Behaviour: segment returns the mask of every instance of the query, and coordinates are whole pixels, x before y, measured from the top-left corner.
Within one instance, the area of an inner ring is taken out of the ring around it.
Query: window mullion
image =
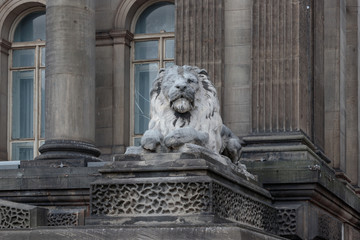
[[[34,81],[34,108],[33,117],[34,117],[33,121],[33,125],[34,131],[33,130],[34,144],[34,148],[33,155],[34,153],[34,158],[38,155],[37,151],[38,147],[39,123],[39,77],[39,60],[40,62],[39,55],[39,46],[36,46],[35,51],[35,62]]]
[[[163,68],[164,67],[163,62],[164,57],[163,56],[163,47],[164,49],[163,42],[163,37],[160,37],[159,42],[159,57],[160,61],[159,64],[159,68]]]

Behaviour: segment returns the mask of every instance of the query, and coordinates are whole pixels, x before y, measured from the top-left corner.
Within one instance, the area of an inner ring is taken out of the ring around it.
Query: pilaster
[[[176,7],[176,65],[192,65],[204,68],[208,71],[209,75],[217,90],[220,102],[221,102],[223,74],[224,31],[223,22],[223,9],[224,1],[220,0],[201,0],[197,1],[187,0],[176,0]]]
[[[252,128],[254,133],[269,132],[277,132],[296,131],[301,130],[310,136],[312,135],[312,63],[312,1],[302,0],[296,0],[284,1],[280,0],[270,1],[255,0],[253,3],[253,43],[252,54],[253,58],[252,67]]]
[[[124,153],[126,148],[129,144],[130,114],[130,67],[130,44],[133,38],[134,37],[132,33],[126,30],[111,31],[110,34],[113,39],[114,67],[113,65],[114,77],[113,94],[114,98],[113,113],[113,146],[112,153]]]
[[[0,39],[0,96],[0,132],[3,134],[0,134],[0,160],[8,160],[7,153],[7,146],[8,142],[7,135],[8,117],[7,119],[8,113],[8,53],[11,46],[11,43],[10,43],[4,39]]]

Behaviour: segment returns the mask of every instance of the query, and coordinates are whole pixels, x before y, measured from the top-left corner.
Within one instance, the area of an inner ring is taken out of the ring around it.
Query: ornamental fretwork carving
[[[178,183],[164,182],[157,182],[155,183],[114,184],[102,184],[92,185],[91,190],[91,211],[92,215],[122,216],[127,215],[138,215],[183,214],[191,214],[205,212],[209,212],[209,183],[203,182],[182,182]]]
[[[47,216],[47,220],[48,226],[77,226],[78,224],[78,214],[76,213],[65,213],[67,212],[58,213],[50,212]]]
[[[8,206],[0,206],[0,229],[15,229],[30,228],[30,211],[26,210],[15,208]]]
[[[279,235],[284,236],[295,235],[296,233],[297,222],[296,219],[296,209],[281,208],[283,209],[277,209],[278,227],[279,227],[278,232]]]
[[[214,212],[220,217],[236,221],[242,223],[250,225],[269,232],[277,232],[276,210],[270,206],[263,203],[255,200],[245,195],[235,192],[230,189],[215,183],[213,185],[213,196],[214,194],[213,204]]]

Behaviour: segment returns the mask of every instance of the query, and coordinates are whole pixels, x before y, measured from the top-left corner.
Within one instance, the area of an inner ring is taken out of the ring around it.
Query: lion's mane
[[[156,129],[164,136],[176,129],[184,127],[191,127],[198,131],[210,134],[209,135],[209,141],[205,147],[213,151],[220,152],[222,151],[222,138],[221,140],[222,120],[219,111],[220,109],[217,97],[217,93],[215,88],[209,79],[206,71],[192,66],[188,66],[175,66],[161,70],[153,83],[150,95],[151,101],[150,106],[150,115],[151,119],[149,125],[149,129]],[[180,113],[174,110],[171,105],[166,86],[173,83],[168,81],[178,78],[183,78],[187,74],[191,74],[197,78],[198,87],[195,93],[195,97],[190,111],[184,113]]]

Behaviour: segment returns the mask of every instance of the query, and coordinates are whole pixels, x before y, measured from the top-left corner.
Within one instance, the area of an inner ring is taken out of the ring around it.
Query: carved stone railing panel
[[[143,183],[121,184],[100,184],[91,186],[91,215],[122,216],[129,215],[153,215],[168,214],[172,215],[183,214],[192,214],[205,212],[209,212],[210,208],[209,197],[209,183],[203,182],[182,182],[178,183],[166,182],[156,182],[154,183]]]
[[[84,210],[82,209],[57,209],[55,210],[50,210],[47,216],[47,225],[50,226],[75,226],[84,225]]]
[[[250,225],[265,231],[272,232],[276,232],[277,227],[276,218],[276,210],[270,206],[249,197],[244,194],[237,193],[230,189],[215,183],[213,183],[213,206],[215,214],[223,218]]]
[[[276,209],[264,203],[235,190],[229,187],[226,187],[214,182],[159,182],[129,183],[111,183],[111,180],[109,184],[103,183],[96,183],[91,186],[91,213],[92,217],[137,217],[166,216],[209,215],[249,225],[265,231],[275,233],[277,230]]]
[[[297,220],[296,219],[297,216],[296,209],[282,208],[277,210],[277,220],[279,229],[278,230],[278,234],[282,236],[296,235]]]
[[[46,219],[47,209],[41,208],[34,206],[23,204],[2,200],[0,200],[0,229],[27,229],[39,226],[43,226],[46,225]]]
[[[0,228],[3,229],[11,229],[26,228],[30,228],[30,211],[28,210],[20,209],[12,207],[6,206],[0,206]]]

